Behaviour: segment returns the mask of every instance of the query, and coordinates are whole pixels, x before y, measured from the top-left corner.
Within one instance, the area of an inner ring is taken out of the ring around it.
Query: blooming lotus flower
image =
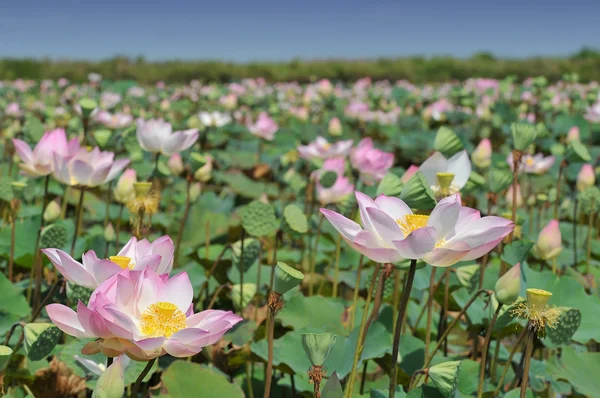
[[[160,153],[169,156],[175,153],[183,151],[189,148],[195,143],[198,138],[198,129],[192,129],[173,132],[171,124],[160,119],[156,120],[152,119],[147,121],[142,120],[138,120],[138,125],[136,135],[142,149],[154,153]]]
[[[278,124],[265,112],[261,112],[258,117],[255,123],[248,126],[249,131],[254,135],[262,138],[271,142],[274,138],[275,134],[279,128]]]
[[[313,176],[316,180],[317,199],[324,205],[332,203],[337,203],[343,200],[354,191],[354,185],[350,183],[348,178],[344,177],[345,167],[345,160],[342,158],[334,158],[325,161],[322,168],[314,172]],[[334,184],[328,188],[322,186],[319,179],[326,171],[332,171],[336,173],[337,177]]]
[[[352,247],[372,260],[379,262],[395,262],[401,259],[421,259],[432,266],[447,267],[459,261],[467,261],[477,259],[490,251],[507,235],[513,230],[515,224],[503,218],[490,216],[481,218],[479,211],[461,205],[460,196],[456,194],[442,199],[429,216],[416,214],[399,198],[382,195],[374,200],[360,192],[356,192],[363,227],[339,214],[327,209],[320,209],[324,215],[341,234],[343,239]]]
[[[491,141],[487,138],[483,138],[480,142],[471,155],[471,158],[476,167],[483,169],[489,167],[491,163],[492,149]]]
[[[132,123],[133,119],[131,115],[123,113],[118,112],[113,114],[107,111],[102,110],[95,113],[95,119],[100,123],[109,128],[114,129],[122,128],[126,127]]]
[[[88,77],[89,82],[93,83],[97,83],[101,81],[102,79],[102,75],[98,73],[90,73],[89,72]]]
[[[351,150],[350,157],[353,168],[359,171],[361,179],[366,185],[371,185],[375,182],[380,181],[385,175],[389,169],[393,166],[394,160],[394,154],[385,152],[374,147],[371,137],[367,137],[360,141],[356,148]]]
[[[516,184],[516,207],[518,208],[522,206],[524,202],[520,187],[520,184]],[[506,201],[509,208],[512,208],[513,200],[513,190],[514,186],[512,183],[507,190],[506,195]]]
[[[10,103],[6,106],[5,111],[6,114],[12,116],[20,116],[21,112],[22,112],[20,107],[19,103],[15,102],[11,102],[13,103]]]
[[[359,119],[363,118],[365,114],[369,113],[369,108],[368,104],[361,102],[352,102],[346,106],[344,110],[345,115],[351,118],[355,118]]]
[[[453,194],[459,192],[467,182],[470,176],[471,170],[471,163],[467,152],[464,150],[457,153],[447,160],[440,152],[436,152],[422,163],[419,169],[432,189],[435,193],[439,192],[441,188],[438,179],[438,174],[451,174],[453,177],[448,190],[448,194]]]
[[[415,165],[411,165],[405,172],[400,179],[402,183],[406,184],[419,170],[419,167]]]
[[[340,121],[339,118],[335,117],[331,119],[330,120],[328,126],[328,131],[330,135],[336,136],[341,135],[342,131],[342,126]]]
[[[562,252],[562,238],[559,226],[559,222],[556,220],[551,220],[542,230],[539,235],[535,245],[534,246],[534,253],[539,257],[545,260],[554,259]]]
[[[578,191],[583,191],[586,189],[595,185],[596,179],[594,169],[591,164],[584,164],[579,171],[577,176],[577,180],[576,184]]]
[[[114,160],[114,153],[100,151],[99,147],[94,147],[90,152],[85,148],[80,148],[73,154],[66,156],[62,156],[57,153],[53,153],[53,177],[60,182],[70,186],[80,186],[93,187],[101,185],[110,181],[129,164],[129,159]]]
[[[229,329],[243,319],[229,311],[209,310],[194,314],[193,309],[193,289],[187,273],[183,272],[169,279],[160,276],[147,267],[144,271],[125,270],[105,281],[94,291],[87,306],[79,301],[76,312],[61,304],[52,304],[45,307],[52,322],[64,332],[75,337],[100,339],[92,344],[107,356],[117,356],[125,353],[134,360],[146,361],[167,354],[177,357],[187,357],[197,354],[203,347],[217,342]]]
[[[86,252],[83,256],[81,263],[75,260],[68,254],[61,250],[53,248],[41,249],[60,273],[70,282],[88,288],[94,289],[106,280],[124,269],[140,270],[149,268],[159,274],[169,274],[172,268],[174,247],[170,236],[162,236],[151,243],[145,239],[138,241],[136,237],[132,237],[124,247],[118,252],[117,256],[112,256],[107,259],[99,259],[93,250]]]
[[[221,127],[225,125],[230,123],[232,119],[230,115],[216,111],[212,112],[201,112],[198,114],[198,118],[205,127]]]
[[[116,186],[113,191],[114,197],[117,202],[124,204],[128,203],[135,198],[134,183],[138,182],[137,181],[137,175],[135,169],[126,169],[117,182]]]
[[[312,142],[305,146],[299,146],[297,149],[300,157],[310,160],[313,159],[327,159],[337,157],[342,157],[348,154],[352,146],[353,140],[349,140],[339,141],[335,143],[329,143],[324,137],[318,136],[314,142]]]
[[[520,163],[519,170],[529,174],[534,174],[538,175],[546,173],[550,168],[554,164],[555,160],[554,156],[543,157],[545,156],[540,153],[533,156],[529,154],[523,154]],[[507,161],[510,166],[512,171],[514,168],[513,155],[512,151],[507,158]]]
[[[593,105],[587,108],[584,117],[588,122],[593,123],[600,123],[600,100]]]
[[[18,165],[22,170],[22,174],[31,177],[45,176],[51,174],[53,170],[53,158],[55,153],[61,156],[68,156],[79,150],[79,143],[76,137],[67,142],[67,138],[64,129],[57,129],[45,133],[32,151],[27,143],[19,139],[12,139],[16,152],[23,162]]]
[[[575,140],[580,140],[580,132],[579,127],[575,126],[574,125],[568,132],[566,140],[567,144]]]

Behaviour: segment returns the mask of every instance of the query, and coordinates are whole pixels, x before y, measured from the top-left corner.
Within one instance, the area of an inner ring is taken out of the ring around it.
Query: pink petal
[[[366,211],[376,231],[380,238],[387,242],[393,242],[391,241],[402,239],[404,235],[395,220],[379,209],[372,207],[368,207]]]
[[[380,209],[391,217],[395,220],[401,219],[405,216],[409,214],[414,214],[408,205],[399,198],[383,195],[381,195],[375,199],[375,203],[379,206]]]
[[[76,313],[71,309],[61,304],[50,304],[45,307],[47,313],[52,322],[63,332],[75,337],[94,337],[84,329],[80,322]]]
[[[376,231],[372,223],[366,210],[367,207],[378,207],[378,205],[368,196],[356,190],[355,195],[357,200],[361,218],[362,223],[365,229],[371,232],[376,233]]]
[[[430,215],[427,226],[434,227],[436,231],[436,241],[440,241],[445,238],[454,231],[456,223],[458,219],[461,207],[460,197],[457,193],[441,200],[436,206]]]
[[[419,259],[434,249],[436,242],[436,233],[435,228],[429,227],[423,227],[414,231],[403,240],[398,240],[393,242],[401,256],[408,259]]]
[[[347,240],[352,241],[355,235],[361,231],[362,229],[359,224],[331,210],[330,210],[321,207],[320,211],[328,220],[337,231],[341,234],[343,238]]]
[[[169,302],[177,305],[181,312],[186,312],[193,299],[193,289],[187,273],[186,272],[182,272],[168,280],[159,293],[157,302]]]

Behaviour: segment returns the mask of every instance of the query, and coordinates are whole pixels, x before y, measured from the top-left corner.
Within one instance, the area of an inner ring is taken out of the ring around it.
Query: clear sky
[[[479,0],[366,0],[362,1],[350,0],[224,0],[220,1],[166,0],[4,0],[0,10],[0,57],[42,57],[98,60],[115,55],[143,56],[150,60],[179,59],[214,59],[238,61],[261,60],[288,60],[296,57],[309,59],[423,55],[448,55],[467,57],[478,51],[490,51],[499,56],[520,57],[535,55],[567,55],[585,46],[600,48],[600,1],[596,0]]]

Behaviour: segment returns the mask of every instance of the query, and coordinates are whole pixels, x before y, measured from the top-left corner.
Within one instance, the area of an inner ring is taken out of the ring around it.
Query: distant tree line
[[[102,74],[104,78],[112,80],[133,79],[143,83],[150,83],[162,80],[166,82],[187,82],[193,79],[218,82],[228,82],[246,78],[263,77],[269,81],[295,81],[306,82],[323,78],[339,81],[353,81],[362,77],[369,76],[376,80],[387,79],[391,80],[406,79],[417,83],[446,81],[455,79],[462,80],[472,77],[504,78],[511,75],[521,79],[531,76],[545,75],[551,81],[559,80],[565,73],[577,73],[581,81],[600,80],[600,52],[586,48],[569,57],[535,57],[523,59],[498,58],[489,53],[479,53],[467,59],[448,57],[430,57],[386,58],[363,60],[320,60],[316,61],[294,60],[287,62],[260,62],[238,63],[215,61],[178,61],[150,62],[141,57],[136,58],[118,57],[96,62],[88,61],[37,59],[0,59],[0,79],[5,80],[20,78],[41,80],[65,77],[73,81],[86,81],[88,73],[94,72]]]

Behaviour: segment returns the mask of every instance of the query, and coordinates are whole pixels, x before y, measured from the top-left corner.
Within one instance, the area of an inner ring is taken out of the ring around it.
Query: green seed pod
[[[278,262],[276,266],[275,274],[275,278],[273,290],[278,293],[282,295],[293,288],[299,285],[302,281],[304,277],[303,273],[293,268],[282,262]]]
[[[537,136],[537,129],[533,126],[528,124],[520,123],[513,123],[511,126],[511,131],[513,139],[514,149],[521,151],[526,151],[529,147],[535,140]]]
[[[77,307],[78,300],[87,305],[92,294],[93,290],[88,288],[77,285],[67,282],[67,288],[66,290],[67,296],[75,308]]]
[[[43,359],[50,354],[58,342],[60,335],[60,331],[57,327],[50,323],[29,323],[24,326],[24,345],[25,351],[29,359],[36,361]]]
[[[92,99],[86,98],[79,100],[79,104],[81,108],[83,118],[88,118],[91,114],[97,107],[97,102]]]
[[[111,131],[106,129],[102,129],[94,132],[94,137],[99,146],[104,149],[108,143],[112,135]]]
[[[244,241],[244,245],[243,258],[241,248],[242,240],[238,241],[232,244],[232,260],[234,265],[240,270],[246,271],[251,267],[258,258],[260,250],[260,243],[258,240],[251,238],[245,238]]]
[[[431,382],[443,396],[449,398],[454,397],[457,387],[459,370],[461,365],[461,361],[450,361],[432,366],[428,369],[428,383]]]
[[[276,231],[280,224],[276,217],[274,207],[257,200],[255,200],[245,206],[241,215],[242,223],[243,228],[247,231],[249,235],[258,237],[261,236],[267,236]]]
[[[43,214],[43,218],[46,223],[51,223],[55,221],[60,217],[61,211],[60,207],[57,201],[58,200],[52,200],[47,204],[46,209],[45,209]]]
[[[41,238],[40,242],[41,248],[60,248],[64,247],[67,243],[68,239],[68,233],[64,225],[60,224],[52,224],[45,227],[44,228],[41,233]]]
[[[336,339],[335,335],[327,333],[318,334],[312,333],[302,333],[302,345],[310,361],[313,366],[323,366],[323,365],[335,343]]]

